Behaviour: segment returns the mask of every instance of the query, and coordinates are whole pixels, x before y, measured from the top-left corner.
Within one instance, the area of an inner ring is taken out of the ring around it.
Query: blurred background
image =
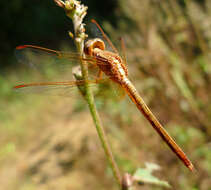
[[[115,157],[121,170],[132,173],[139,167],[144,167],[146,162],[157,163],[162,169],[154,174],[161,179],[168,181],[174,189],[211,190],[211,95],[211,50],[211,0],[171,0],[167,1],[149,0],[135,0],[131,1],[119,0],[109,0],[100,2],[96,0],[85,0],[81,2],[88,6],[88,14],[84,22],[89,23],[91,18],[96,19],[115,44],[119,47],[118,39],[121,35],[126,42],[129,76],[143,98],[171,135],[187,154],[196,167],[196,173],[190,173],[163,142],[150,125],[128,98],[120,98],[114,94],[112,88],[103,87],[96,92],[96,103]],[[66,16],[63,9],[56,6],[53,0],[44,1],[38,0],[15,0],[11,1],[1,1],[1,5],[0,56],[0,175],[1,189],[13,190],[58,189],[62,190],[99,189],[117,189],[96,133],[94,125],[86,104],[83,98],[74,93],[70,96],[50,96],[50,94],[28,93],[15,93],[12,87],[22,81],[38,81],[43,79],[31,69],[25,70],[24,66],[18,62],[14,53],[15,47],[22,44],[32,44],[55,49],[70,50],[73,45],[72,39],[68,35],[68,31],[72,31],[72,23]],[[45,67],[45,75],[52,80],[60,81],[71,74],[71,70],[64,69],[56,70],[52,67]],[[137,189],[164,189],[164,187],[141,184]]]

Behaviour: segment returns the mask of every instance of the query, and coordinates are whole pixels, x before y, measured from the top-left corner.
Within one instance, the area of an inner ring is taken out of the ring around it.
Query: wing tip
[[[27,45],[20,45],[15,48],[18,50],[23,49],[27,47]]]
[[[25,85],[16,85],[15,87],[14,85],[12,89],[14,90],[27,86]]]

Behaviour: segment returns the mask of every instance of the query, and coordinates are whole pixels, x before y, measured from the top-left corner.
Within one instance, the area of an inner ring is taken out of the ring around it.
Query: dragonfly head
[[[105,45],[103,41],[104,40],[102,40],[99,38],[94,38],[96,39],[91,39],[86,42],[85,45],[84,50],[85,54],[92,56],[93,54],[93,50],[96,48],[103,50],[105,50]]]

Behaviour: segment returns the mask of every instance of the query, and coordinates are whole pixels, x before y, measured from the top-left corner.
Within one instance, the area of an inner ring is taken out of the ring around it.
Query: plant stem
[[[99,137],[105,153],[108,161],[110,165],[116,180],[119,185],[120,187],[121,185],[121,178],[120,174],[119,169],[115,161],[107,139],[103,128],[102,125],[102,123],[96,108],[94,101],[94,97],[92,92],[87,82],[88,78],[88,69],[87,64],[83,63],[83,61],[81,61],[80,67],[81,65],[81,70],[83,78],[85,81],[84,90],[85,88],[85,97],[89,107],[90,111],[91,114]],[[83,43],[75,41],[76,46],[78,51],[82,56],[83,53]]]
[[[83,61],[81,60],[80,66],[81,68],[82,77],[85,82],[84,87],[85,94],[85,98],[88,104],[95,126],[106,156],[115,178],[120,188],[121,186],[121,177],[119,169],[115,161],[113,156],[107,139],[104,130],[102,126],[102,123],[96,108],[94,101],[94,97],[92,92],[87,81],[88,81],[88,68],[87,64]],[[60,0],[54,0],[58,6],[59,6],[65,9],[67,16],[71,18],[73,22],[74,30],[74,38],[75,44],[77,48],[78,53],[82,56],[84,56],[84,41],[86,37],[84,25],[82,21],[86,14],[87,7],[86,7],[76,0],[67,0],[64,2]]]

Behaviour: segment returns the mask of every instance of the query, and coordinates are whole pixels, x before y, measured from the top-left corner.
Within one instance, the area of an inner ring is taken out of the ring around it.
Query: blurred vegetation
[[[193,174],[187,170],[161,141],[149,124],[140,114],[135,107],[127,98],[121,101],[114,98],[106,86],[103,90],[103,94],[97,93],[97,104],[112,146],[113,151],[120,167],[123,171],[134,172],[137,167],[143,167],[146,161],[159,164],[163,170],[156,175],[169,182],[175,189],[210,190],[211,186],[211,141],[211,82],[210,48],[211,44],[211,4],[210,0],[174,0],[164,1],[150,0],[146,1],[142,0],[124,1],[125,0],[95,1],[81,1],[89,6],[87,24],[91,18],[96,18],[114,41],[121,35],[126,41],[129,72],[130,77],[149,106],[193,162],[197,171]],[[53,1],[22,1],[1,1],[1,20],[3,24],[0,33],[1,42],[0,97],[0,181],[3,189],[31,189],[115,189],[111,174],[109,170],[84,101],[75,95],[70,98],[60,97],[39,96],[26,93],[22,94],[14,93],[11,89],[19,80],[28,81],[34,74],[24,70],[21,65],[17,63],[13,54],[15,46],[30,43],[56,49],[67,47],[71,40],[66,33],[71,30],[71,22],[65,15],[62,9],[56,7]],[[52,78],[59,80],[59,73],[50,71],[46,74]],[[136,189],[161,189],[160,187],[143,185]],[[68,72],[63,72],[63,78],[68,75]]]

